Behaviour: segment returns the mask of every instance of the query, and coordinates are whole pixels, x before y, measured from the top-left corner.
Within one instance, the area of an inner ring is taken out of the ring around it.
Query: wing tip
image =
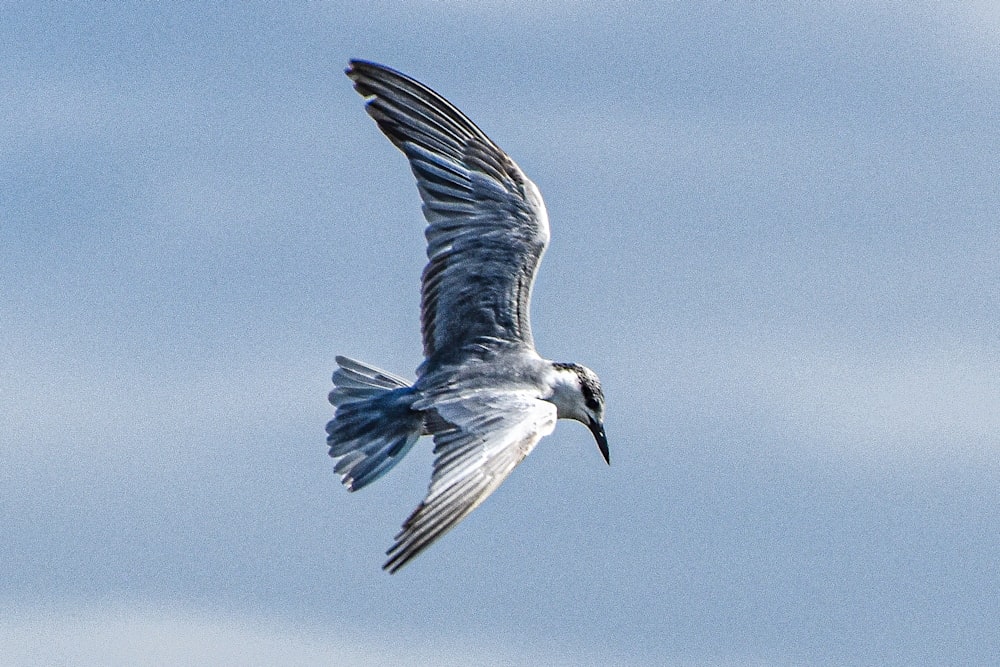
[[[358,78],[365,76],[370,76],[375,72],[380,72],[387,73],[408,81],[412,81],[412,78],[395,69],[377,62],[365,59],[353,58],[348,60],[348,66],[344,71],[348,77],[357,82]]]
[[[385,67],[377,63],[369,60],[357,58],[352,58],[348,60],[348,65],[344,73],[351,78],[360,74],[360,70]]]
[[[394,574],[407,564],[417,554],[407,549],[400,549],[404,546],[402,541],[398,541],[384,553],[389,557],[382,566],[382,569],[390,574]]]

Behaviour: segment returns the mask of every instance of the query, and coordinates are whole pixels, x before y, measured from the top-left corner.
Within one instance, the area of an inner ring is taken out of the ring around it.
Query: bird
[[[597,374],[580,364],[545,361],[535,349],[529,318],[530,299],[537,269],[550,237],[547,212],[538,188],[503,150],[453,104],[417,80],[376,62],[354,59],[345,70],[379,129],[407,157],[421,196],[428,260],[421,277],[421,327],[424,358],[412,383],[396,375],[345,356],[337,356],[330,401],[336,412],[326,427],[329,455],[337,460],[333,469],[350,492],[361,489],[390,471],[423,435],[433,437],[435,461],[427,494],[403,524],[388,552],[383,570],[396,572],[479,506],[556,425],[557,419],[574,419],[588,426],[605,461],[611,464],[604,424],[605,399]]]

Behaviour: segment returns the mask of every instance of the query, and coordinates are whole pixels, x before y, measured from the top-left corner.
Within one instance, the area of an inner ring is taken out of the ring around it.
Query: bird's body
[[[424,205],[428,262],[422,276],[421,315],[425,359],[413,384],[384,371],[340,356],[329,401],[338,409],[327,427],[330,455],[338,459],[335,469],[351,491],[363,487],[389,471],[422,435],[433,435],[437,457],[428,494],[399,532],[384,568],[394,573],[480,504],[562,417],[588,424],[606,460],[609,456],[603,428],[604,399],[597,376],[583,366],[546,361],[535,352],[528,312],[536,269],[549,240],[548,219],[540,193],[517,165],[459,110],[425,86],[396,71],[374,63],[352,60],[347,72],[381,130],[409,159]]]

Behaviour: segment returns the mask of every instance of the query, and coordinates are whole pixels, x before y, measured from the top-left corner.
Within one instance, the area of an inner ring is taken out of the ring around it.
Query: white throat
[[[551,374],[546,378],[551,394],[542,397],[555,405],[557,409],[557,417],[561,419],[575,419],[584,423],[587,423],[587,415],[578,375],[572,371],[553,367]]]

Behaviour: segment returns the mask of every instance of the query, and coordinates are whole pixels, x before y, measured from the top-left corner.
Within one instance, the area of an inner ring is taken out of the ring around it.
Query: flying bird
[[[423,203],[428,262],[422,273],[421,318],[424,357],[414,383],[359,361],[337,355],[330,401],[337,410],[326,428],[329,453],[346,487],[354,492],[382,476],[400,461],[422,435],[433,436],[435,460],[428,494],[405,522],[388,552],[384,568],[393,574],[459,522],[487,498],[560,419],[574,419],[588,426],[606,462],[611,463],[604,427],[604,398],[598,376],[580,364],[545,361],[535,350],[529,320],[530,297],[536,271],[549,240],[548,216],[539,191],[510,157],[457,108],[429,88],[406,75],[374,62],[351,60],[346,72],[378,127],[409,161]]]

